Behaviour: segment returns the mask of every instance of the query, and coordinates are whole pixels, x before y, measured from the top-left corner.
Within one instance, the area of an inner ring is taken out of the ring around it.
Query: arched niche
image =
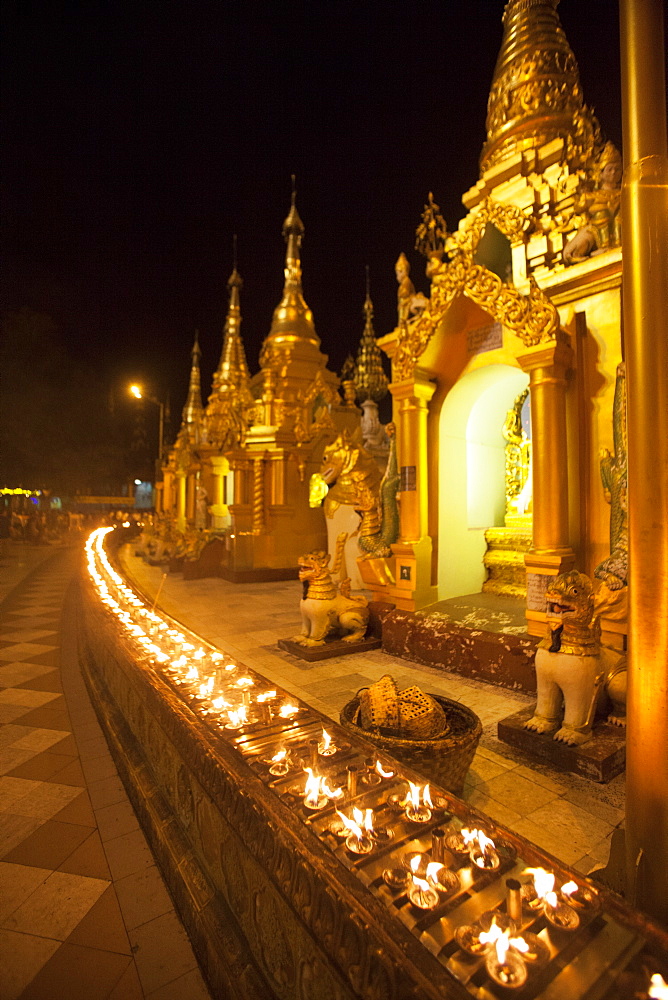
[[[528,385],[528,376],[518,368],[503,364],[493,364],[467,372],[453,387],[444,400],[440,415],[439,482],[439,537],[438,592],[439,600],[480,592],[485,578],[483,559],[486,548],[484,533],[488,527],[504,525],[505,501],[505,443],[502,432],[505,418],[515,399]]]

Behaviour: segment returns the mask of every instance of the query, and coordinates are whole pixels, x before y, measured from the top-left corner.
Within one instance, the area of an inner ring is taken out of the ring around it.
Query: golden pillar
[[[164,481],[156,483],[155,488],[155,510],[157,514],[161,514],[164,510]]]
[[[527,573],[527,629],[530,634],[543,636],[545,631],[545,592],[549,579],[572,568],[576,558],[570,544],[566,402],[566,373],[572,363],[572,351],[564,334],[560,333],[554,341],[531,348],[518,357],[518,362],[530,378],[533,496],[533,549],[524,556]]]
[[[197,472],[189,472],[186,478],[186,518],[187,522],[194,522],[196,509],[196,495],[199,477]]]
[[[186,473],[182,471],[176,472],[177,488],[176,523],[178,530],[184,532],[186,528]]]
[[[623,319],[628,401],[629,615],[629,656],[627,686],[626,845],[628,899],[659,920],[668,923],[668,347],[668,155],[662,0],[621,0],[623,123],[625,167],[622,189]]]
[[[435,384],[417,373],[415,379],[390,385],[397,416],[397,442],[400,467],[400,521],[399,540],[391,547],[395,560],[395,585],[388,596],[403,610],[413,610],[435,601],[437,597],[437,589],[432,584],[432,540],[428,533],[428,438],[427,431],[428,405],[435,391]]]
[[[172,472],[164,468],[163,473],[163,484],[162,507],[164,513],[168,514],[172,512],[174,506],[173,487],[174,477]]]
[[[210,508],[210,510],[213,520],[213,527],[217,529],[224,527],[226,520],[229,516],[229,510],[225,502],[225,477],[229,472],[229,461],[223,456],[212,456],[210,460],[211,464],[214,481],[214,492],[213,503]]]

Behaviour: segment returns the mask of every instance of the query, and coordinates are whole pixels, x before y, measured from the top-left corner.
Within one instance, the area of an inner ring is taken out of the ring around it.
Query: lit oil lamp
[[[322,741],[318,743],[318,753],[322,756],[331,756],[337,753],[338,747],[332,743],[332,738],[328,732],[323,728],[322,733]]]
[[[270,760],[269,773],[275,776],[284,776],[289,772],[290,768],[289,759],[287,750],[283,749],[277,752]]]
[[[429,792],[429,784],[425,785],[423,790],[419,785],[409,781],[410,790],[405,805],[405,815],[409,820],[422,823],[427,822],[431,819],[432,813],[432,804]]]
[[[469,853],[470,858],[474,865],[483,870],[497,870],[501,862],[499,856],[495,850],[495,844],[493,840],[485,835],[483,831],[477,830],[477,843],[471,846]]]
[[[328,796],[322,791],[321,777],[314,774],[313,770],[309,767],[304,769],[308,775],[303,795],[303,803],[306,808],[312,811],[317,811],[323,809],[328,803]]]
[[[413,875],[408,891],[408,897],[412,905],[424,910],[430,910],[439,904],[439,895],[426,879],[423,879],[416,875]]]
[[[462,856],[469,855],[471,846],[477,837],[478,830],[473,830],[463,827],[460,831],[450,834],[446,839],[446,846],[449,851],[456,855]]]
[[[552,926],[557,929],[571,932],[576,930],[580,924],[580,919],[578,914],[574,908],[570,905],[559,901],[556,893],[552,891],[545,894],[543,909],[545,916]]]
[[[271,700],[276,697],[276,691],[272,690],[257,695],[256,702],[260,709],[261,720],[266,725],[270,724],[272,720]]]
[[[562,902],[566,902],[577,910],[597,909],[599,905],[598,899],[595,893],[587,887],[578,885],[579,884],[572,880],[563,884],[559,891],[559,896]]]
[[[344,793],[342,788],[331,789],[327,778],[323,777],[321,780],[321,787],[323,792],[329,799],[336,800],[343,798]]]
[[[655,973],[651,976],[650,983],[647,995],[650,1000],[668,1000],[668,985],[660,973]]]
[[[375,770],[380,777],[384,779],[388,779],[394,777],[394,771],[386,771],[383,767],[380,760],[376,760]]]
[[[460,880],[456,873],[448,869],[441,862],[430,862],[427,866],[426,873],[427,881],[438,891],[448,895],[456,891],[460,888]]]
[[[530,868],[525,868],[524,873],[532,875],[533,879],[533,883],[526,883],[522,885],[521,892],[523,902],[529,910],[537,911],[543,908],[545,897],[548,892],[552,891],[554,887],[555,877],[554,873],[549,872],[542,868]]]
[[[247,711],[246,706],[242,705],[237,710],[228,710],[228,721],[225,725],[225,729],[237,730],[243,727],[247,722]]]
[[[485,962],[486,969],[491,979],[500,986],[511,989],[521,988],[525,984],[527,977],[527,968],[525,963],[518,953],[510,948],[508,931],[502,932],[494,925],[489,932],[481,932],[480,937],[481,942],[486,942],[494,946],[488,952]]]
[[[524,962],[530,967],[538,968],[548,963],[550,952],[546,944],[534,933],[526,932],[519,936],[510,938],[509,945],[521,954]]]
[[[291,703],[286,703],[280,706],[278,714],[283,719],[289,719],[293,717],[297,714],[299,710],[298,706]]]
[[[371,835],[373,831],[372,810],[368,808],[364,813],[359,808],[353,807],[353,820],[337,809],[337,814],[348,833],[345,840],[347,849],[356,854],[369,854],[373,848],[373,841]]]
[[[403,867],[412,874],[417,875],[422,878],[426,877],[427,866],[431,860],[428,854],[417,852],[409,852],[403,856],[402,861]]]

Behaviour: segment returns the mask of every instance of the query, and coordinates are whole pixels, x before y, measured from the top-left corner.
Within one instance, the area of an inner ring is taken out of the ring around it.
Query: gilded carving
[[[488,222],[494,225],[513,242],[520,239],[531,221],[517,207],[500,205],[487,198],[478,209],[447,242],[446,250],[450,257],[432,270],[432,287],[428,305],[419,317],[411,322],[403,321],[399,327],[398,346],[392,363],[395,381],[403,381],[412,377],[414,369],[453,300],[459,294],[464,294],[520,338],[525,347],[555,339],[559,321],[557,309],[540,289],[533,277],[529,277],[530,295],[525,296],[482,265],[474,263],[475,252]]]

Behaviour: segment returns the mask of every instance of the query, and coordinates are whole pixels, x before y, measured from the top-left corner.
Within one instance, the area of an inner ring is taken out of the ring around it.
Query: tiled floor
[[[190,946],[115,769],[78,670],[75,655],[61,631],[61,613],[65,593],[78,564],[78,548],[53,549],[4,544],[0,561],[0,884],[0,1000],[143,1000],[205,1000],[209,997]]]
[[[122,553],[127,572],[152,599],[160,589],[159,604],[164,610],[202,636],[337,721],[340,709],[360,688],[390,672],[402,687],[415,683],[428,690],[462,702],[478,713],[485,731],[464,788],[466,800],[585,874],[608,863],[612,830],[624,821],[624,775],[603,786],[572,775],[557,772],[499,741],[495,733],[497,721],[533,701],[525,695],[410,662],[376,651],[308,663],[278,649],[275,641],[296,635],[301,627],[299,612],[300,586],[298,582],[233,585],[219,579],[184,581],[178,574],[164,577],[161,568],[148,566],[127,548]]]

